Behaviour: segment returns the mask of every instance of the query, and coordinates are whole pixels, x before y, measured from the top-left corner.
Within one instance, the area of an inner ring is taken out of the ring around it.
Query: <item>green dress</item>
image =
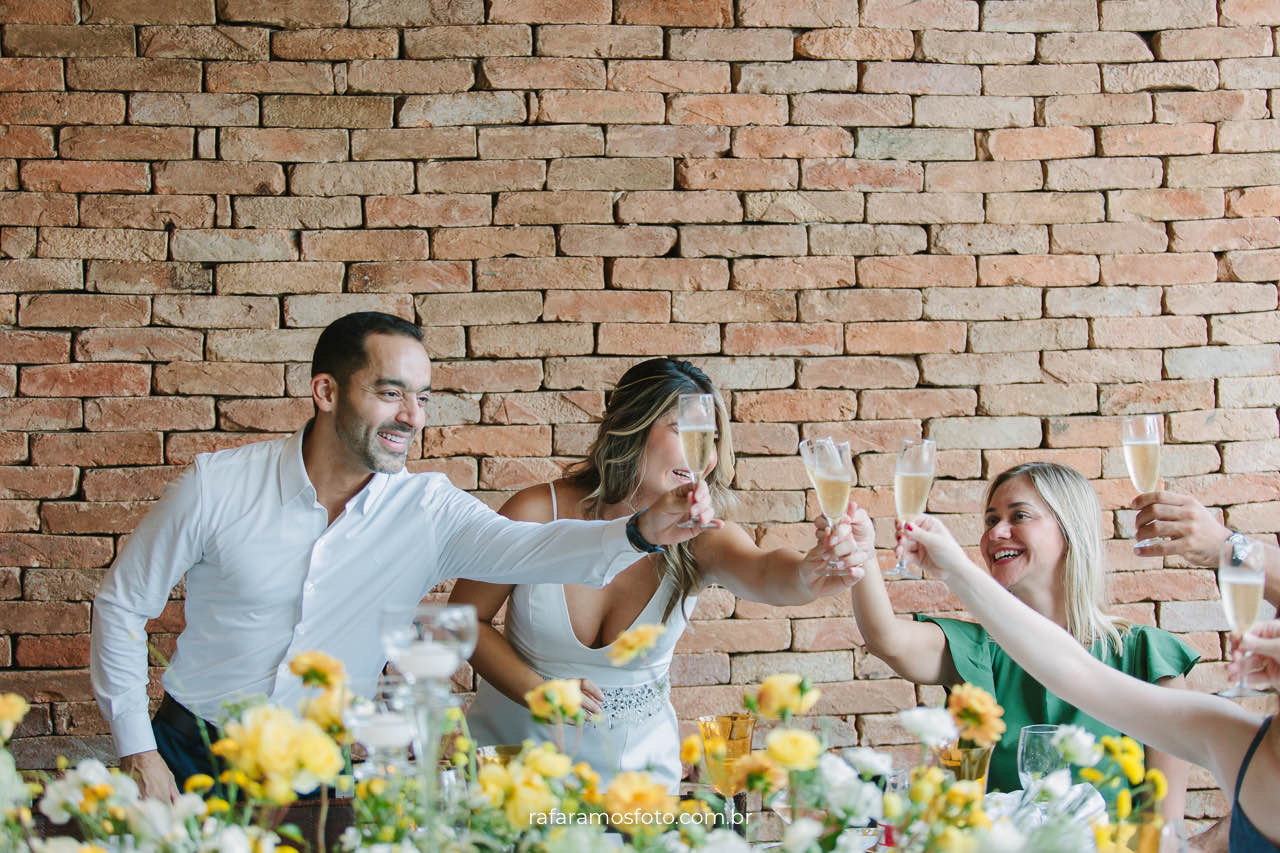
[[[960,620],[916,615],[917,620],[936,624],[944,631],[955,668],[962,679],[990,692],[1004,709],[1005,733],[993,753],[988,778],[988,790],[993,791],[1013,791],[1022,788],[1017,771],[1017,748],[1021,727],[1033,724],[1069,724],[1083,727],[1098,736],[1121,734],[1050,693],[1011,658],[987,633],[981,625]],[[1174,677],[1188,673],[1200,657],[1188,645],[1162,629],[1136,624],[1122,634],[1122,648],[1118,653],[1112,645],[1098,640],[1090,650],[1093,656],[1114,669],[1151,683],[1167,677]]]

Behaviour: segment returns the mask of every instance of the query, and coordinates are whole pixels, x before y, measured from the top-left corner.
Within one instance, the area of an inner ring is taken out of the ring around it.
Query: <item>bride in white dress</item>
[[[547,679],[581,678],[585,710],[599,716],[580,731],[566,730],[566,749],[598,771],[605,785],[617,772],[646,769],[674,792],[681,777],[677,717],[669,697],[668,668],[702,587],[717,583],[741,598],[778,605],[800,604],[845,590],[863,575],[847,514],[830,535],[821,519],[815,525],[816,544],[806,555],[789,548],[762,551],[744,528],[728,521],[721,529],[709,529],[687,543],[641,558],[602,589],[560,584],[500,585],[458,580],[450,601],[475,604],[480,621],[480,638],[471,661],[480,679],[467,720],[477,744],[519,744],[523,739],[552,740],[551,728],[532,721],[522,696]],[[676,401],[682,393],[712,393],[717,409],[717,450],[705,475],[718,514],[728,498],[734,467],[728,416],[719,394],[703,372],[688,362],[659,357],[632,366],[609,395],[599,432],[585,460],[572,467],[565,478],[525,489],[508,500],[500,512],[515,520],[546,522],[559,518],[610,519],[625,516],[692,478],[685,465],[677,429]],[[616,638],[631,626],[664,623],[656,648],[622,666],[612,666],[606,655]],[[505,636],[491,625],[505,602]],[[826,565],[834,559],[840,566],[830,574]]]

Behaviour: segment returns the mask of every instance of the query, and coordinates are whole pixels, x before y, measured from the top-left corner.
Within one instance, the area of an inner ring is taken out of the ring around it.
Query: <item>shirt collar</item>
[[[309,489],[314,496],[314,488],[306,472],[302,451],[302,440],[315,422],[313,418],[299,430],[286,439],[280,460],[279,471],[280,501],[285,506]],[[364,514],[374,510],[392,478],[406,475],[406,468],[393,475],[375,472],[370,480],[352,502],[352,509]]]

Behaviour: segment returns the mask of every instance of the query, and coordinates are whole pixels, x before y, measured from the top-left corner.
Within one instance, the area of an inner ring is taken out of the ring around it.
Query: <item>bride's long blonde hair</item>
[[[639,490],[644,467],[644,451],[651,426],[676,406],[680,394],[711,394],[715,401],[717,428],[717,464],[705,478],[717,515],[732,498],[729,488],[735,470],[728,414],[720,394],[705,373],[691,362],[662,357],[640,362],[626,371],[606,400],[606,408],[597,435],[583,460],[570,467],[565,479],[587,492],[581,503],[586,518],[600,518],[606,506],[631,503]],[[664,623],[676,605],[699,590],[703,582],[688,542],[666,548],[663,558],[665,572],[676,588],[664,606]]]

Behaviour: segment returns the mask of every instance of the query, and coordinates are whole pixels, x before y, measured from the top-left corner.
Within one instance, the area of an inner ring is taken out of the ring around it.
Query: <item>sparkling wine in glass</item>
[[[1218,580],[1220,594],[1230,629],[1238,638],[1248,631],[1259,618],[1263,596],[1265,574],[1262,556],[1262,548],[1256,543],[1248,540],[1240,541],[1225,541],[1220,548]],[[1242,664],[1240,680],[1234,685],[1216,695],[1232,698],[1264,695],[1246,686],[1244,674],[1246,669]]]
[[[713,394],[680,394],[678,400],[678,415],[677,426],[685,461],[696,488],[710,466],[715,451],[716,435],[716,410]],[[694,527],[694,521],[681,522],[680,527]]]
[[[726,825],[733,829],[736,825],[734,797],[740,792],[734,782],[734,767],[737,761],[750,752],[754,726],[754,717],[749,714],[736,713],[722,715],[700,716],[697,720],[711,784],[714,790],[724,798]]]
[[[1060,727],[1056,725],[1037,724],[1023,727],[1020,732],[1018,744],[1017,763],[1018,774],[1024,791],[1024,799],[1035,796],[1043,780],[1051,774],[1068,766],[1052,740]]]
[[[924,513],[935,473],[936,457],[936,443],[929,439],[904,439],[896,463],[894,482],[894,489],[896,516],[899,523],[905,523]],[[914,578],[920,576],[912,572],[905,557],[898,560],[894,567],[884,573],[884,577]]]
[[[811,482],[815,489],[822,514],[826,518],[829,528],[833,528],[847,508],[854,476],[850,444],[846,442],[837,443],[828,437],[814,440],[802,440],[799,446],[800,454]],[[827,566],[829,572],[834,573],[839,564],[831,560]]]
[[[1162,445],[1160,416],[1155,415],[1142,415],[1124,418],[1122,429],[1122,440],[1124,456],[1131,482],[1139,493],[1153,492],[1158,487],[1161,450]],[[1135,547],[1144,547],[1156,543],[1158,539],[1145,539],[1136,543]]]

